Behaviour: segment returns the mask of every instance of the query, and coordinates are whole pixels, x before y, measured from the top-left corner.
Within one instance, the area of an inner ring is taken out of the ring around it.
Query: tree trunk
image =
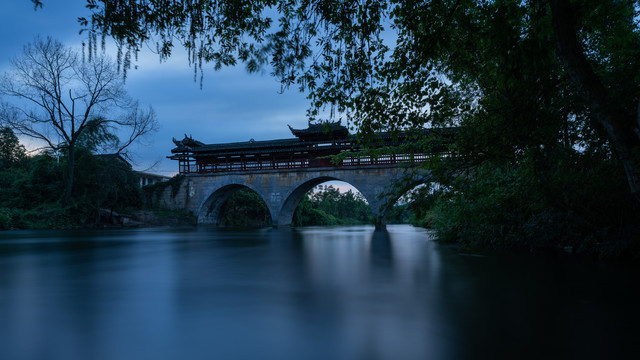
[[[74,172],[75,164],[75,149],[74,144],[69,144],[68,156],[66,174],[66,186],[65,193],[63,199],[63,204],[67,205],[70,201],[73,187]]]
[[[634,126],[634,121],[623,114],[619,113],[608,104],[608,92],[588,62],[577,38],[574,14],[569,0],[550,0],[553,27],[558,54],[570,78],[587,104],[593,116],[605,129],[626,175],[631,193],[636,199],[640,200],[640,163],[634,156],[634,152],[640,150],[640,137],[636,136],[638,128]]]

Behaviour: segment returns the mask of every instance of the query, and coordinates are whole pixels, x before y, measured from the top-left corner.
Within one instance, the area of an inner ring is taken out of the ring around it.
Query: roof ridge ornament
[[[303,141],[315,141],[334,140],[347,138],[349,135],[348,129],[341,124],[341,120],[334,122],[327,120],[312,124],[309,120],[307,129],[295,129],[288,125],[287,125],[294,136]]]
[[[189,147],[189,148],[194,147],[198,147],[203,145],[205,144],[201,142],[193,139],[193,138],[190,134],[188,137],[185,133],[184,136],[183,140],[176,140],[173,136],[172,140],[176,146],[180,148]]]

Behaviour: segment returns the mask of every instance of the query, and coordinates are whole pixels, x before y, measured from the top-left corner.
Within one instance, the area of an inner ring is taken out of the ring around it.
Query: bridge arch
[[[428,169],[412,168],[396,165],[390,166],[343,167],[310,169],[288,169],[250,172],[246,173],[220,173],[201,175],[188,175],[176,193],[169,186],[160,197],[160,203],[170,208],[180,208],[190,211],[196,215],[198,223],[220,225],[223,205],[235,191],[244,188],[254,191],[266,204],[273,226],[290,226],[296,208],[305,193],[315,186],[327,181],[342,181],[356,188],[367,202],[375,218],[376,227],[384,228],[386,221],[385,215],[390,207],[408,190],[420,183],[428,183],[431,179],[431,173]]]
[[[260,191],[247,184],[232,183],[223,186],[214,190],[204,201],[197,212],[198,216],[197,222],[200,224],[212,224],[217,226],[220,225],[221,217],[221,210],[228,199],[237,191],[243,189],[249,189],[257,194],[266,205],[265,196]],[[273,212],[269,208],[271,218],[274,219]]]
[[[387,221],[387,214],[402,196],[419,185],[431,183],[433,178],[431,171],[422,169],[405,169],[392,176],[382,176],[377,179],[377,184],[371,185],[376,182],[366,178],[356,178],[349,183],[357,187],[358,189],[368,202],[374,216],[374,222],[377,229],[385,229]]]
[[[386,205],[382,209],[384,216],[395,205],[400,198],[409,192],[417,188],[422,185],[427,185],[433,182],[433,180],[429,173],[429,176],[423,177],[407,177],[403,183],[397,183],[393,190],[386,193],[385,194],[387,201]]]
[[[356,184],[352,184],[347,178],[340,178],[333,176],[319,176],[314,178],[308,179],[292,187],[292,189],[286,196],[278,213],[277,219],[277,223],[274,223],[275,226],[290,226],[296,209],[305,194],[314,187],[328,181],[339,181],[344,182],[352,186],[362,194],[370,205],[371,204],[370,200],[363,194]]]

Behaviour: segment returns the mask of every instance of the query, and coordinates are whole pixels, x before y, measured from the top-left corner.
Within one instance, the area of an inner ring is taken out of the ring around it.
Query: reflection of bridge
[[[385,213],[405,191],[428,178],[429,172],[425,170],[417,170],[411,165],[443,152],[451,134],[450,130],[426,130],[420,133],[421,138],[430,138],[430,151],[416,151],[421,148],[405,132],[398,135],[384,134],[377,136],[373,142],[378,150],[363,156],[354,136],[348,135],[347,130],[338,123],[311,125],[308,129],[300,130],[291,129],[296,138],[291,139],[207,145],[187,137],[181,141],[173,140],[177,147],[173,149],[171,159],[178,160],[180,172],[186,176],[178,191],[167,189],[161,201],[169,207],[186,209],[197,215],[198,223],[218,224],[222,206],[232,193],[242,188],[248,188],[256,192],[265,202],[270,212],[274,226],[287,226],[291,224],[295,209],[305,193],[320,183],[332,180],[345,181],[359,190],[368,202],[375,217],[377,227],[385,227]],[[339,154],[338,162],[332,162],[328,157]]]

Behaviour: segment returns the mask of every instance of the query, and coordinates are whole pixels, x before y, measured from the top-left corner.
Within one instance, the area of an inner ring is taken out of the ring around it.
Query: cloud
[[[126,85],[131,97],[139,100],[141,108],[154,107],[161,129],[143,144],[133,148],[135,169],[145,169],[159,161],[153,171],[164,174],[177,171],[177,163],[166,159],[173,145],[171,137],[181,137],[186,133],[206,143],[219,143],[245,141],[250,139],[263,140],[293,137],[286,125],[297,127],[307,127],[306,112],[308,103],[304,95],[293,89],[279,95],[280,85],[274,78],[263,74],[248,74],[242,66],[214,71],[211,65],[204,64],[204,79],[201,90],[198,77],[194,82],[193,67],[189,66],[186,51],[176,46],[171,57],[161,63],[158,55],[149,50],[140,53],[136,62],[137,69],[132,68],[128,73]],[[3,40],[0,44],[0,53],[7,57],[0,59],[0,69],[6,69],[11,57],[21,52],[24,45],[32,41],[35,35],[50,36],[78,49],[86,38],[78,33],[80,26],[77,22],[78,17],[87,15],[84,0],[66,1],[47,0],[43,9],[34,12],[29,0],[19,1],[3,2],[0,6],[0,30]],[[115,61],[116,47],[107,41],[106,53]]]

